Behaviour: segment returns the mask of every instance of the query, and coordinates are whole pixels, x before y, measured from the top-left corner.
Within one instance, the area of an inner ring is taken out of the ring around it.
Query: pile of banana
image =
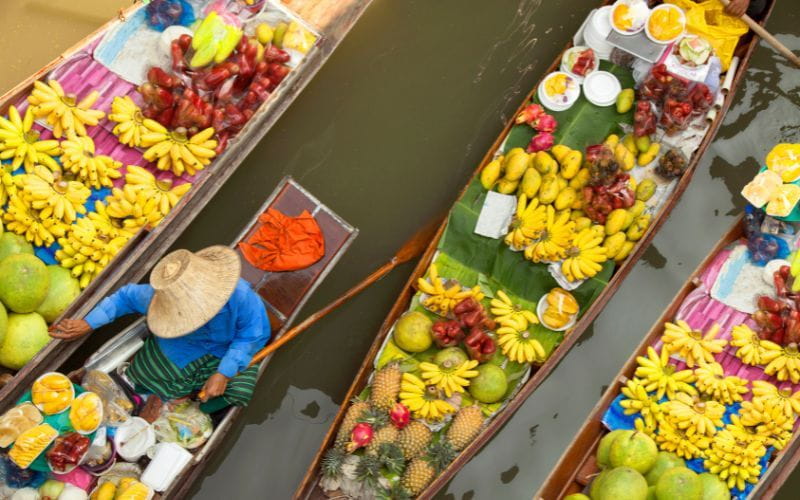
[[[38,118],[45,118],[47,122],[53,129],[53,136],[58,139],[64,136],[76,135],[81,136],[87,136],[86,126],[94,126],[98,124],[99,120],[105,117],[105,113],[91,108],[99,96],[99,92],[93,91],[80,101],[73,94],[66,94],[64,90],[56,80],[50,80],[46,83],[39,81],[34,82],[34,88],[28,100],[34,115]]]
[[[55,252],[55,256],[61,266],[71,271],[71,275],[78,280],[81,288],[85,288],[106,266],[124,246],[130,238],[130,233],[122,231],[105,232],[108,228],[96,223],[93,219],[86,217],[77,220],[69,229],[65,236],[58,239],[61,248]]]
[[[441,316],[447,316],[457,304],[466,298],[472,297],[477,301],[483,300],[484,295],[481,291],[480,286],[476,286],[470,289],[465,289],[459,283],[454,282],[445,288],[445,280],[440,277],[438,271],[436,264],[431,263],[428,272],[428,279],[419,278],[417,282],[418,289],[429,297],[424,298],[422,302],[423,306],[432,312]]]
[[[87,136],[77,136],[72,134],[68,136],[68,140],[62,141],[61,146],[63,150],[61,161],[64,169],[74,174],[82,182],[97,189],[113,186],[113,180],[123,176],[119,170],[122,166],[121,162],[115,160],[108,155],[95,155],[95,144],[92,138]]]
[[[188,137],[186,129],[180,127],[171,132],[155,120],[145,119],[142,125],[149,131],[141,136],[140,141],[141,146],[148,148],[143,156],[146,160],[154,162],[159,170],[171,170],[176,177],[185,174],[194,175],[200,170],[204,169],[216,155],[217,140],[212,138],[215,132],[214,128],[208,128]]]
[[[24,117],[21,117],[16,107],[12,105],[8,111],[8,118],[0,116],[0,160],[12,160],[11,171],[17,170],[20,166],[24,166],[26,172],[30,172],[35,164],[44,165],[54,171],[61,169],[54,157],[61,154],[59,142],[55,140],[40,140],[40,133],[32,127],[34,120],[34,115],[30,107],[26,111]]]
[[[108,119],[118,124],[113,128],[112,133],[119,138],[119,142],[130,147],[141,147],[141,137],[150,131],[144,124],[145,117],[143,115],[141,110],[129,96],[120,97],[118,96],[112,101],[111,112]]]
[[[19,196],[11,196],[2,218],[7,230],[23,236],[30,242],[37,246],[50,246],[59,238],[64,236],[69,227],[61,221],[54,218],[42,218],[38,211],[34,209]]]
[[[86,209],[84,205],[91,194],[90,190],[82,183],[64,179],[59,171],[54,172],[41,165],[35,165],[31,174],[18,175],[14,177],[17,187],[21,191],[23,200],[32,208],[39,211],[38,216],[44,220],[52,218],[70,224],[76,220],[78,214],[86,214]]]

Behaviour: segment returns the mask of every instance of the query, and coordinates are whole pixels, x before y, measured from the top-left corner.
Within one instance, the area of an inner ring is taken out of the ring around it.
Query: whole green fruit
[[[595,499],[599,493],[601,487],[604,480],[607,476],[611,469],[606,469],[596,476],[595,476],[590,485],[590,490],[589,494],[590,498]]]
[[[0,237],[0,261],[11,255],[20,254],[20,253],[33,254],[34,252],[33,246],[22,236],[14,233],[4,232]]]
[[[45,264],[39,259],[33,255],[23,253],[9,256],[0,261],[0,300],[12,311],[18,313],[29,313],[35,311],[42,303],[47,295],[50,282],[50,277]]]
[[[454,368],[469,360],[469,358],[465,351],[458,347],[448,347],[438,352],[434,357],[434,363],[445,368]]]
[[[655,485],[648,486],[648,490],[646,500],[657,500],[656,492],[656,488]]]
[[[50,339],[46,323],[42,317],[36,313],[18,314],[11,313],[8,317],[8,325],[6,333],[0,348],[0,365],[16,370],[20,369],[48,343]]]
[[[596,460],[600,468],[607,468],[610,466],[609,457],[609,453],[611,445],[618,437],[625,435],[631,435],[635,431],[631,430],[618,429],[606,434],[600,441],[596,454]]]
[[[674,467],[663,473],[656,484],[656,494],[658,500],[702,500],[703,496],[703,489],[702,484],[697,474],[693,471],[685,467]]]
[[[404,351],[416,353],[425,351],[430,348],[433,342],[432,331],[433,322],[428,316],[421,312],[417,311],[411,311],[403,314],[397,322],[393,334],[393,338],[396,345]]]
[[[49,324],[55,321],[80,294],[81,290],[78,280],[72,277],[69,270],[58,265],[49,265],[47,269],[50,279],[49,278],[50,285],[46,297],[36,310]]]
[[[648,486],[643,476],[635,470],[629,467],[619,467],[609,470],[600,484],[596,495],[592,494],[592,500],[646,500],[648,492]]]
[[[674,453],[661,451],[657,455],[655,463],[645,476],[649,485],[655,485],[663,473],[668,470],[675,467],[685,467],[685,462]]]
[[[729,500],[731,497],[730,491],[724,481],[720,479],[717,475],[706,472],[699,474],[698,478],[701,484],[702,490],[702,500]]]
[[[482,403],[493,403],[498,401],[503,398],[507,390],[508,385],[506,375],[503,369],[493,364],[487,363],[477,367],[478,375],[470,380],[469,391],[473,398]]]
[[[609,461],[612,467],[630,467],[642,474],[647,473],[655,463],[658,453],[657,445],[651,437],[641,432],[635,432],[629,435],[623,435],[613,441],[609,451]]]

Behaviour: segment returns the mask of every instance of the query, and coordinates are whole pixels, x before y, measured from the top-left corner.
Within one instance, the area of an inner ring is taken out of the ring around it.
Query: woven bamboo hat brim
[[[151,274],[150,283],[155,291],[148,309],[147,320],[150,330],[157,336],[163,338],[174,338],[186,335],[198,329],[214,317],[229,300],[237,284],[242,269],[238,254],[227,246],[212,246],[195,253],[181,249],[168,254],[156,265]]]

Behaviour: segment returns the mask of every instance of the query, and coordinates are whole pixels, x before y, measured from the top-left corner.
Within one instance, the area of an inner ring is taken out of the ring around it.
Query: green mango
[[[192,48],[197,51],[198,50],[209,42],[213,36],[214,31],[213,26],[219,20],[216,11],[211,11],[207,17],[203,19],[194,34],[192,41]]]
[[[214,59],[216,63],[220,63],[226,60],[230,55],[241,39],[243,34],[241,30],[231,25],[225,25],[225,34],[219,43],[216,54]]]

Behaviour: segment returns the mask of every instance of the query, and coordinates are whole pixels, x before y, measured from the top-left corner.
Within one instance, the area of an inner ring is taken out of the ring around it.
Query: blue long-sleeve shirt
[[[180,368],[209,353],[221,359],[218,372],[230,378],[246,368],[256,351],[265,345],[271,335],[271,328],[263,302],[244,279],[240,279],[230,299],[215,317],[197,330],[185,336],[169,339],[155,337],[164,355]],[[126,285],[99,303],[84,319],[94,330],[122,316],[136,313],[145,315],[155,290],[149,285]]]

